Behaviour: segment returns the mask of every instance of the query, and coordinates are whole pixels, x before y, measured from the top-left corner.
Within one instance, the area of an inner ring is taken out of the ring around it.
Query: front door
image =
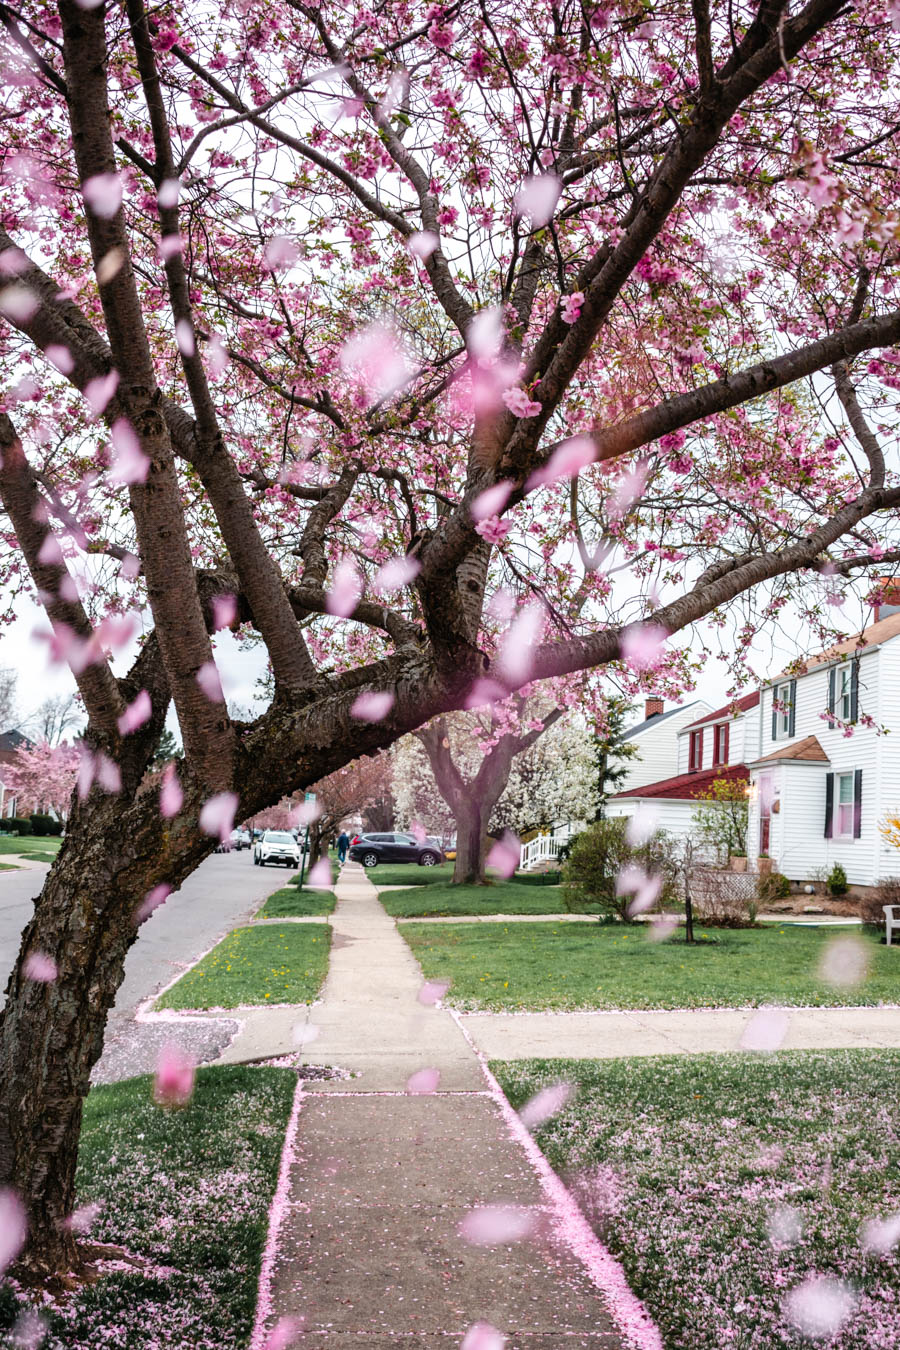
[[[771,813],[773,794],[773,783],[771,774],[761,774],[759,778],[759,805],[760,809],[759,828],[759,856],[769,855]]]

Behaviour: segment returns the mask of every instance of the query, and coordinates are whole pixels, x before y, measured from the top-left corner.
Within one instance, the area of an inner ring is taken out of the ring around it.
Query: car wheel
[[[362,858],[363,867],[371,868],[377,865],[379,861],[379,857],[377,853],[371,851],[365,853]]]
[[[438,865],[439,860],[436,854],[432,852],[426,851],[421,854],[418,861],[420,865],[427,867],[432,867]]]

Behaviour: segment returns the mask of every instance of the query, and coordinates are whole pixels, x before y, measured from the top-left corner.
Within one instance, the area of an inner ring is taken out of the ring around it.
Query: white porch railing
[[[577,827],[568,824],[564,826],[554,828],[552,834],[542,833],[521,846],[519,870],[526,871],[535,870],[542,865],[556,860],[560,849],[577,831]]]

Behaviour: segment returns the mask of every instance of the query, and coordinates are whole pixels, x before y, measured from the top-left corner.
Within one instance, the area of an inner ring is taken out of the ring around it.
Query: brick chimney
[[[648,720],[663,713],[664,709],[664,700],[656,696],[645,699],[645,719]]]
[[[891,578],[878,578],[878,584],[882,589],[882,601],[874,607],[874,623],[900,611],[900,578],[895,577]]]

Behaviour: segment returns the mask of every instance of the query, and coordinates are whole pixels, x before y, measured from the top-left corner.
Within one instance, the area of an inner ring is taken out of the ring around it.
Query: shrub
[[[30,818],[34,835],[40,837],[44,837],[52,835],[58,832],[54,827],[59,824],[52,816],[42,813],[32,812]]]
[[[787,877],[777,872],[773,872],[766,875],[759,875],[757,886],[757,897],[762,905],[769,904],[777,900],[787,898],[790,894],[790,883]]]
[[[620,870],[629,863],[640,865],[649,875],[662,874],[664,879],[660,901],[670,901],[675,898],[674,872],[665,836],[659,833],[639,847],[632,846],[626,838],[627,820],[623,818],[604,818],[596,822],[571,842],[570,854],[563,869],[563,901],[567,910],[573,912],[586,907],[597,907],[608,917],[616,916],[627,921],[632,895],[616,895],[616,882]]]
[[[701,866],[694,869],[690,878],[691,895],[695,920],[708,927],[745,928],[754,926],[758,909],[756,879],[752,874],[740,873],[718,868]]]
[[[0,828],[6,831],[16,833],[22,836],[30,836],[33,832],[32,822],[29,818],[21,817],[10,817],[0,820]]]
[[[883,910],[883,905],[900,905],[900,877],[894,876],[880,879],[876,885],[859,898],[859,916],[864,924],[883,931],[885,916]]]
[[[828,887],[832,894],[836,896],[846,894],[848,887],[847,876],[844,868],[840,863],[836,863],[833,867],[828,878]]]

